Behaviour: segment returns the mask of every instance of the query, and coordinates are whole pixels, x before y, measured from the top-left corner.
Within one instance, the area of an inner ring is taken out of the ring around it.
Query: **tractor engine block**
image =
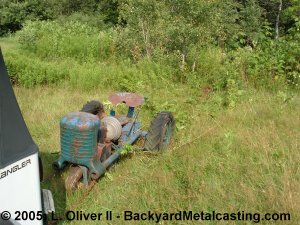
[[[99,172],[103,169],[100,160],[99,150],[103,151],[105,149],[99,147],[97,140],[98,138],[99,131],[100,125],[100,121],[98,117],[92,114],[83,112],[71,112],[62,118],[60,122],[61,138],[61,154],[59,159],[53,164],[55,168],[62,169],[66,163],[71,163],[87,167],[91,176],[97,180]]]

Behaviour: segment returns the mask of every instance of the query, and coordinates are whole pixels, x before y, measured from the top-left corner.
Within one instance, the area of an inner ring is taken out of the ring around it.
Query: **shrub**
[[[50,62],[44,61],[38,58],[31,54],[23,54],[16,51],[10,51],[5,54],[5,58],[11,79],[15,82],[27,87],[43,84],[51,84],[56,83],[65,79],[68,77],[68,66],[67,62],[54,63]]]
[[[108,30],[99,32],[96,28],[91,27],[84,23],[69,21],[63,24],[61,24],[55,21],[27,21],[25,24],[23,29],[17,33],[19,38],[19,42],[23,48],[35,53],[39,56],[51,58],[68,57],[81,61],[91,61],[104,60],[114,55],[114,50],[113,46],[114,38],[114,33],[112,30]]]
[[[137,64],[133,64],[128,60],[119,61],[119,64],[113,63],[108,64],[104,62],[82,62],[80,63],[71,59],[58,59],[44,60],[38,57],[34,54],[26,51],[11,51],[5,53],[5,58],[11,79],[16,83],[28,87],[41,84],[52,84],[62,82],[66,80],[75,88],[83,89],[87,90],[106,87],[110,89],[116,89],[122,91],[145,91],[154,88],[164,88],[169,84],[170,80],[167,78],[172,76],[171,68],[146,60],[142,60]]]

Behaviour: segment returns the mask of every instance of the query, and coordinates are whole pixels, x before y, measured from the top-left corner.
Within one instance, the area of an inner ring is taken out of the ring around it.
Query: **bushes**
[[[64,58],[69,57],[81,61],[88,61],[105,60],[114,55],[114,50],[113,46],[114,38],[114,33],[112,30],[108,30],[100,32],[95,28],[91,27],[84,23],[69,21],[63,24],[53,21],[36,21],[34,22],[28,21],[22,30],[18,32],[19,42],[23,48],[32,52],[44,58],[56,58],[60,57]]]
[[[70,58],[81,63],[107,62],[113,68],[118,60],[121,69],[129,73],[118,76],[123,89],[136,89],[131,83],[138,83],[142,88],[144,78],[140,79],[139,71],[132,72],[130,68],[133,63],[138,71],[141,64],[144,72],[149,67],[147,74],[148,78],[156,76],[156,80],[163,79],[175,82],[186,83],[192,88],[200,88],[204,85],[209,85],[218,90],[225,90],[229,78],[241,83],[272,88],[278,84],[288,83],[297,86],[299,81],[299,32],[298,6],[295,1],[285,2],[282,13],[290,20],[289,25],[285,24],[284,34],[277,40],[272,39],[272,30],[264,15],[269,11],[277,15],[277,8],[271,7],[252,0],[242,2],[233,0],[219,1],[172,1],[168,0],[160,1],[125,0],[121,1],[63,1],[42,1],[40,5],[37,0],[29,0],[12,3],[6,0],[0,6],[4,11],[3,22],[11,27],[16,26],[13,30],[19,29],[24,20],[39,19],[43,20],[56,18],[56,21],[29,21],[22,25],[23,29],[17,33],[22,48],[38,56],[41,64],[41,58],[48,60],[56,60]],[[118,28],[107,28],[113,24],[117,25],[118,20]],[[155,70],[164,67],[162,74]],[[126,62],[128,57],[132,62]],[[90,81],[83,80],[83,84]],[[91,70],[90,74],[96,73]]]
[[[109,89],[115,89],[120,91],[124,91],[143,92],[147,90],[153,89],[162,88],[168,85],[168,80],[163,78],[169,75],[168,69],[161,66],[155,63],[147,61],[142,61],[137,64],[133,64],[129,61],[124,60],[119,62],[118,64],[113,63],[109,64],[101,63],[93,63],[89,62],[82,64],[76,64],[71,71],[70,76],[70,82],[74,87],[86,89],[101,88],[105,87]]]
[[[54,63],[45,61],[31,54],[22,54],[17,51],[10,51],[5,54],[5,59],[9,72],[9,74],[13,82],[28,87],[36,85],[45,84],[51,84],[56,83],[65,79],[68,77],[68,67],[66,62],[58,62]]]
[[[68,79],[73,87],[88,89],[106,86],[110,88],[127,91],[138,91],[153,87],[157,89],[171,85],[183,84],[197,92],[204,87],[220,91],[226,91],[232,100],[226,100],[226,104],[233,106],[239,96],[238,92],[248,86],[276,89],[288,83],[296,86],[299,81],[299,64],[297,60],[299,53],[295,39],[290,40],[280,39],[274,42],[266,38],[263,45],[259,42],[256,47],[244,47],[226,51],[212,44],[201,45],[196,43],[186,46],[185,54],[180,50],[167,51],[163,48],[156,47],[151,49],[151,54],[144,56],[139,49],[126,49],[132,52],[133,58],[127,59],[128,55],[115,46],[122,40],[125,45],[128,41],[117,38],[117,30],[109,29],[100,31],[82,22],[70,20],[62,24],[57,21],[43,21],[27,22],[22,30],[17,33],[22,51],[16,51],[8,54],[12,79],[21,84],[27,86],[60,82]]]
[[[216,90],[220,90],[224,88],[226,79],[228,78],[228,72],[224,63],[225,54],[224,56],[219,48],[213,47],[203,48],[201,50],[197,49],[193,49],[187,62],[188,69],[191,71],[187,78],[189,85],[193,87],[199,88],[204,85],[208,85],[212,86]]]
[[[270,41],[263,46],[257,47],[256,49],[248,48],[241,48],[230,52],[228,56],[229,63],[232,68],[236,68],[239,76],[244,83],[258,88],[277,89],[287,85],[294,87],[297,87],[299,83],[299,76],[300,72],[299,65],[299,47],[292,42],[288,42],[282,38],[276,41]]]
[[[38,19],[42,20],[53,19],[56,15],[54,3],[52,1],[40,0],[27,0],[17,1],[5,0],[1,0],[0,3],[1,18],[0,21],[0,36],[3,36],[21,29],[24,21],[32,19]]]
[[[129,60],[120,61],[118,64],[114,63],[107,64],[103,62],[78,62],[71,59],[52,59],[44,60],[29,52],[16,51],[5,52],[5,59],[11,78],[14,82],[27,87],[43,84],[55,84],[66,81],[69,81],[72,87],[86,90],[106,87],[110,89],[116,89],[122,91],[141,91],[155,87],[156,88],[162,88],[168,85],[169,81],[168,77],[171,77],[172,73],[170,68],[147,60],[143,60],[136,64],[132,64]]]
[[[87,0],[83,1],[79,0],[29,0],[19,0],[15,1],[7,0],[0,0],[0,7],[1,16],[0,23],[0,37],[22,29],[23,23],[27,20],[35,21],[36,20],[51,20],[55,19],[63,21],[80,21],[99,28],[106,27],[112,27],[118,22],[118,0],[103,0],[99,1],[91,0]]]
[[[25,51],[16,50],[18,51],[7,52],[5,59],[6,59],[11,76],[14,81],[22,85],[27,86],[56,83],[68,80],[73,87],[87,89],[91,89],[105,86],[114,89],[126,91],[141,91],[150,88],[160,89],[170,85],[185,84],[191,89],[198,90],[208,86],[214,90],[223,91],[231,91],[230,96],[239,95],[231,90],[241,90],[248,86],[264,87],[276,89],[284,85],[287,78],[285,74],[286,70],[281,70],[282,64],[278,64],[276,55],[266,55],[263,51],[242,49],[225,54],[221,52],[219,48],[213,47],[193,51],[185,62],[180,61],[180,57],[172,56],[157,55],[153,58],[144,58],[135,63],[128,59],[112,58],[109,61],[97,60],[91,56],[87,57],[86,52],[82,52],[74,58],[71,58],[71,51],[60,52],[57,54],[66,54],[70,57],[56,56],[52,55],[51,49],[54,46],[49,46],[48,56],[40,57],[41,52],[46,53],[46,50],[42,50],[37,44],[25,46]],[[65,51],[68,45],[67,43],[60,44]],[[76,45],[72,49],[78,50],[81,48]],[[78,60],[83,57],[86,60]],[[104,50],[102,54],[107,55]]]

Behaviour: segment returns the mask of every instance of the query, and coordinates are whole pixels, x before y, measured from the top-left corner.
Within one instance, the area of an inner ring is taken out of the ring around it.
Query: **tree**
[[[279,0],[278,12],[277,13],[275,27],[275,38],[278,39],[279,35],[279,30],[280,16],[282,9],[282,0]]]
[[[9,32],[14,32],[20,29],[25,20],[37,20],[35,19],[42,20],[52,19],[55,17],[55,13],[52,9],[51,2],[44,0],[23,0],[18,1],[2,0],[0,3],[0,9],[1,13],[0,22],[0,36],[5,34]]]
[[[282,12],[283,12],[292,5],[293,0],[288,0],[284,1],[280,0],[259,0],[258,2],[261,7],[264,11],[264,13],[265,17],[270,24],[273,29],[275,38],[278,38],[280,31],[286,33],[287,31],[290,27],[291,23],[290,24],[290,19],[286,18],[286,20],[282,21],[280,16]]]

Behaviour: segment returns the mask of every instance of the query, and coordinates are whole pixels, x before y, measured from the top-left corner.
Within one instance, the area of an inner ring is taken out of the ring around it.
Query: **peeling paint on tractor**
[[[94,155],[97,150],[97,140],[98,132],[100,125],[100,121],[97,116],[88,113],[82,112],[72,112],[62,118],[60,123],[61,131],[61,153],[60,157],[57,162],[58,167],[61,167],[65,162],[69,162],[76,163],[88,167],[90,171],[95,171],[92,167],[90,159],[99,160],[99,158],[95,158]]]
[[[135,142],[140,136],[142,131],[140,130],[141,126],[141,123],[138,121],[134,121],[136,122],[130,122],[125,125],[122,129],[122,134],[119,141],[119,145],[120,143],[121,145],[126,143],[131,144]]]
[[[109,116],[100,117],[102,124],[97,116],[92,114],[83,112],[76,112],[70,113],[62,118],[60,123],[61,131],[61,153],[60,158],[53,163],[54,168],[60,170],[68,164],[71,164],[70,173],[66,180],[66,186],[67,190],[72,190],[76,189],[76,185],[81,179],[88,189],[93,183],[92,180],[96,180],[105,173],[106,169],[114,163],[121,155],[123,149],[127,144],[132,145],[138,138],[142,138],[147,141],[147,135],[155,135],[159,140],[149,138],[148,140],[152,140],[152,143],[148,141],[148,150],[160,150],[160,146],[153,141],[161,142],[165,139],[159,138],[165,136],[164,127],[168,124],[174,125],[173,115],[169,112],[160,112],[154,119],[151,124],[150,129],[153,133],[141,130],[141,123],[138,118],[139,110],[135,111],[135,108],[139,106],[144,102],[144,98],[134,93],[121,92],[112,94],[108,99],[114,104],[124,103],[129,107],[126,115],[116,115],[115,111],[112,109]]]

